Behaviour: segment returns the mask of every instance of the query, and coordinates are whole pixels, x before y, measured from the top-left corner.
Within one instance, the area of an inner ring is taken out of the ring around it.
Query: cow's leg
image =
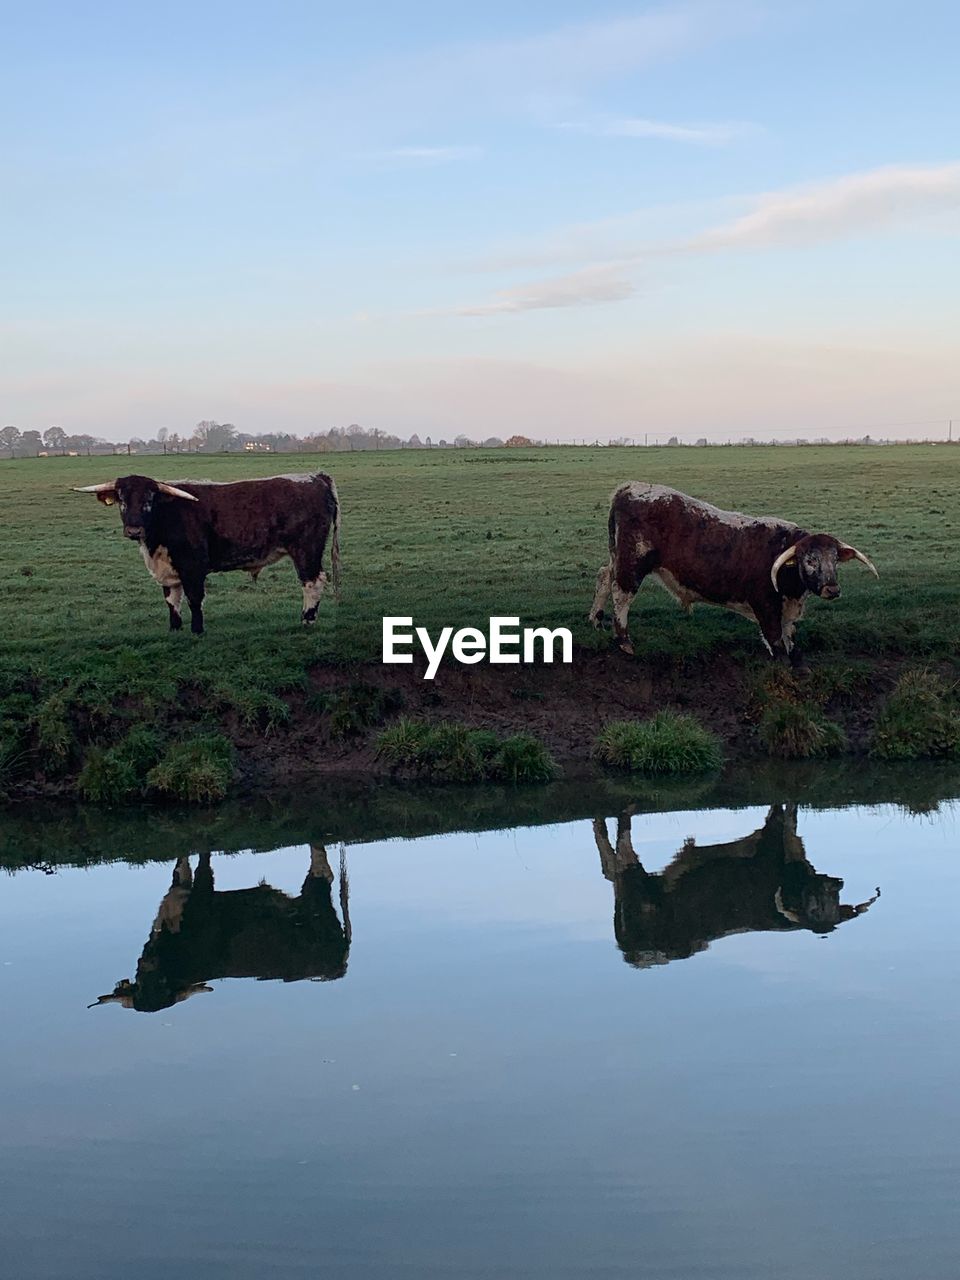
[[[192,885],[192,871],[189,856],[184,856],[179,858],[174,868],[172,879],[172,887],[181,887],[190,888]]]
[[[328,576],[322,569],[322,547],[290,552],[303,589],[303,602],[301,619],[304,624],[312,624],[316,619],[319,604]]]
[[[320,844],[310,844],[311,851],[309,877],[322,879],[332,884],[334,877],[334,873],[329,863],[327,852],[324,846]]]
[[[182,579],[182,589],[186,596],[191,612],[191,632],[196,635],[202,634],[204,629],[203,610],[203,603],[205,592],[205,574]]]
[[[321,570],[316,576],[310,579],[301,579],[303,594],[303,603],[301,619],[304,624],[313,623],[316,619],[319,604],[327,579],[326,573]]]
[[[647,574],[655,567],[656,557],[654,552],[647,550],[641,552],[632,564],[620,562],[615,567],[613,578],[612,592],[614,615],[614,633],[619,646],[623,652],[630,656],[634,653],[628,630],[628,618],[630,606]]]
[[[775,661],[782,664],[788,664],[790,647],[784,637],[784,630],[781,598],[776,596],[752,607],[759,626],[763,643]]]
[[[182,585],[178,584],[174,586],[163,586],[163,592],[169,611],[169,629],[174,632],[181,629],[182,625],[181,610],[183,595]]]
[[[604,606],[610,594],[613,571],[612,563],[608,563],[600,568],[597,576],[595,596],[588,618],[596,628],[600,628],[604,620]]]

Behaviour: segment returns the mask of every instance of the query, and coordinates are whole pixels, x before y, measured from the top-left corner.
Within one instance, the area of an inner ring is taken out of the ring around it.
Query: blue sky
[[[960,13],[951,3],[692,3],[610,6],[565,3],[510,5],[233,4],[2,4],[0,143],[0,418],[24,428],[53,425],[119,439],[219,417],[248,430],[310,430],[356,421],[403,434],[529,434],[553,438],[873,432],[924,433],[960,414],[957,338],[960,231],[960,136],[955,63]]]

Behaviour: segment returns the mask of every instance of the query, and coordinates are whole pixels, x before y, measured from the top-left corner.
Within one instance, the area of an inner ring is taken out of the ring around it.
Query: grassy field
[[[483,451],[418,451],[274,457],[55,458],[0,463],[0,711],[39,724],[40,739],[53,751],[79,703],[89,726],[141,703],[147,718],[184,699],[280,723],[286,694],[302,687],[314,664],[379,660],[381,618],[385,613],[410,615],[434,632],[441,626],[483,625],[492,613],[519,615],[525,623],[571,626],[576,643],[591,649],[610,643],[585,623],[597,569],[606,556],[606,517],[610,492],[619,481],[636,478],[667,483],[720,505],[756,513],[773,512],[854,543],[876,561],[880,583],[856,565],[845,569],[840,603],[811,602],[799,636],[805,650],[838,659],[891,655],[923,660],[957,655],[960,624],[960,448],[907,446],[886,448],[544,449]],[[299,625],[300,590],[289,560],[266,570],[256,585],[243,573],[210,578],[205,637],[169,633],[161,592],[147,575],[135,547],[122,538],[118,512],[70,489],[138,469],[166,478],[237,479],[276,472],[329,469],[338,481],[343,513],[343,601],[323,600],[317,624],[307,631]],[[688,618],[663,592],[648,584],[633,607],[632,627],[639,660],[757,656],[756,629],[738,617],[704,607]]]

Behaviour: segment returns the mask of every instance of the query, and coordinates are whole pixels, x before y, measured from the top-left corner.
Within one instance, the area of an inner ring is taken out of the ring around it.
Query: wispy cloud
[[[637,285],[618,267],[598,266],[544,280],[531,282],[498,291],[489,300],[433,313],[466,316],[483,316],[536,310],[575,307],[625,300],[637,292]]]
[[[566,244],[572,255],[587,246],[594,259],[576,271],[499,291],[489,301],[455,308],[451,314],[476,315],[517,312],[549,307],[623,301],[637,292],[633,276],[653,262],[686,256],[768,248],[800,248],[828,241],[871,234],[906,225],[941,214],[960,211],[960,161],[936,165],[890,166],[751,197],[747,213],[682,238],[645,244],[631,251],[618,251],[599,261],[599,239],[586,234],[589,229],[578,225]],[[595,225],[600,231],[617,226],[617,219],[608,219]],[[528,258],[528,265],[544,260],[536,250]],[[521,266],[522,258],[514,257],[513,266]]]
[[[577,121],[563,121],[556,127],[578,133],[601,137],[647,140],[658,140],[703,145],[722,145],[756,131],[756,126],[744,123],[722,122],[683,124],[646,118],[605,116]]]
[[[480,148],[474,146],[454,145],[407,145],[394,147],[379,153],[381,158],[393,162],[427,166],[442,164],[473,157],[480,154]]]
[[[882,229],[960,207],[960,162],[937,165],[883,167],[816,184],[764,194],[755,200],[754,207],[743,216],[692,238],[684,247],[690,251],[769,245],[801,245]]]

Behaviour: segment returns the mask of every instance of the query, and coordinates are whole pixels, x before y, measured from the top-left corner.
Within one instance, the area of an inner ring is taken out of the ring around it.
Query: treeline
[[[283,432],[247,433],[228,423],[204,419],[188,435],[160,428],[152,439],[135,435],[120,444],[87,434],[71,435],[55,425],[42,433],[36,430],[21,430],[11,425],[0,429],[0,449],[9,457],[122,454],[249,453],[333,453],[388,449],[529,447],[539,443],[525,436],[515,434],[506,440],[493,436],[478,441],[459,434],[451,440],[413,434],[407,439],[376,429],[353,424],[303,436]]]
[[[15,457],[104,455],[223,453],[336,453],[395,449],[536,447],[545,444],[588,445],[617,447],[643,445],[674,447],[728,447],[770,445],[797,447],[812,445],[885,445],[901,443],[932,443],[936,440],[910,441],[864,435],[833,440],[826,437],[764,440],[750,436],[713,441],[701,436],[692,443],[673,436],[620,437],[607,441],[589,438],[546,442],[517,433],[505,439],[495,436],[477,440],[461,434],[449,439],[413,434],[407,439],[381,430],[353,424],[303,436],[282,432],[246,433],[231,424],[204,419],[185,435],[161,427],[151,439],[135,435],[120,444],[87,434],[70,435],[59,427],[22,431],[11,424],[0,429],[0,456]],[[951,429],[942,443],[956,443]]]

